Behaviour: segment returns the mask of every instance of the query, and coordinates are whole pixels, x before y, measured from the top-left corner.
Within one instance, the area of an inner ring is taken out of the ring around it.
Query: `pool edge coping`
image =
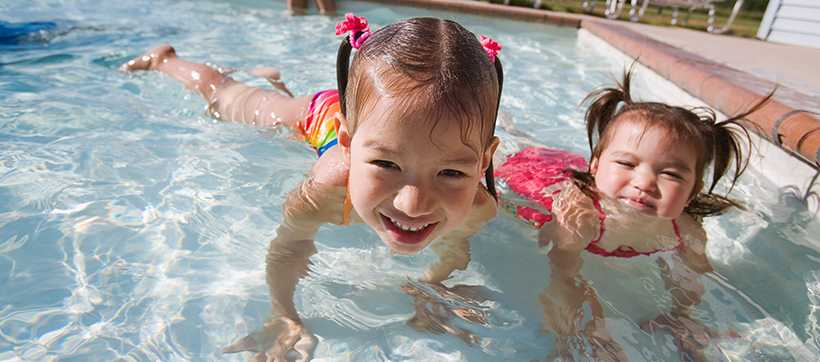
[[[562,13],[544,10],[503,5],[470,0],[364,0],[385,4],[467,12],[482,15],[551,24],[585,29],[664,77],[682,89],[724,114],[732,116],[746,110],[766,95],[739,84],[738,80],[770,90],[778,88],[778,92],[788,88],[716,62],[695,54],[641,34],[617,23],[586,15]],[[777,93],[770,103],[747,118],[755,126],[759,135],[814,169],[820,168],[820,116],[810,111],[791,107],[778,100]],[[789,89],[790,93],[809,98],[809,96]]]

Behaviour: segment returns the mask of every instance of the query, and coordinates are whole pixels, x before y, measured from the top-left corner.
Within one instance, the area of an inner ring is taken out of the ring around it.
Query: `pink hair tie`
[[[366,18],[353,15],[352,13],[347,13],[344,20],[340,22],[336,25],[336,35],[338,36],[350,32],[349,39],[352,48],[359,49],[363,42],[372,34],[368,26],[368,22]]]
[[[501,45],[491,38],[487,37],[481,34],[479,38],[481,44],[488,56],[491,62],[495,62],[497,56],[502,48]]]

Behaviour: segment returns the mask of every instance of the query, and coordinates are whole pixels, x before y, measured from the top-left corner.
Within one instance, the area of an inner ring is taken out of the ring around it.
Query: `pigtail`
[[[594,157],[596,139],[600,137],[615,117],[618,111],[618,107],[622,102],[626,105],[632,105],[630,94],[631,69],[624,74],[623,83],[614,88],[604,88],[593,91],[583,100],[582,104],[589,104],[585,116],[585,120],[588,139],[590,150]]]
[[[740,143],[742,141],[751,148],[751,137],[747,129],[741,126],[735,120],[727,120],[727,121],[715,123],[714,146],[714,156],[712,182],[708,189],[708,193],[712,193],[718,182],[726,172],[731,164],[735,165],[729,192],[733,189],[738,179],[748,166],[749,160],[748,155],[744,155]],[[735,124],[738,127],[730,127]]]
[[[503,86],[503,69],[499,58],[496,57],[494,63],[495,70],[497,75],[498,83],[498,96],[496,109],[493,121],[493,125],[491,131],[493,135],[494,132],[499,111]],[[493,163],[491,158],[488,168],[485,172],[485,183],[488,191],[497,201],[498,199],[497,192],[495,187],[494,178]]]
[[[346,88],[348,83],[349,61],[350,55],[352,51],[352,47],[347,36],[342,39],[337,55],[336,69],[337,77],[337,87],[339,94],[340,111],[346,118]]]
[[[685,209],[687,213],[697,216],[711,216],[719,214],[731,207],[743,208],[741,204],[724,196],[714,194],[713,192],[720,179],[726,174],[732,164],[734,164],[731,182],[727,194],[731,192],[740,176],[744,173],[749,163],[749,154],[744,155],[744,150],[751,151],[752,139],[748,127],[758,128],[755,124],[748,121],[746,117],[764,107],[772,98],[774,94],[774,90],[746,111],[723,121],[717,122],[715,114],[711,109],[705,109],[705,113],[700,116],[702,122],[712,129],[712,154],[713,170],[712,179],[707,192],[697,194]]]
[[[751,135],[748,128],[751,127],[759,131],[758,126],[745,118],[751,114],[756,112],[765,106],[773,97],[775,90],[774,90],[746,111],[723,121],[714,123],[715,131],[715,138],[714,171],[712,185],[710,186],[709,193],[713,190],[718,180],[722,177],[726,170],[730,161],[734,161],[735,169],[730,189],[731,191],[737,180],[747,167],[749,162],[749,155],[743,155],[744,148],[751,151],[752,143]],[[746,147],[741,147],[741,140]],[[711,116],[715,117],[713,111]]]

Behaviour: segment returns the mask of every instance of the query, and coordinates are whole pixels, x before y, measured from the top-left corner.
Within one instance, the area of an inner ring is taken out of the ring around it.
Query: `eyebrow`
[[[376,140],[372,141],[368,141],[363,144],[364,147],[370,150],[389,155],[394,156],[400,155],[402,152],[396,149],[386,145]],[[478,157],[472,154],[468,155],[465,154],[464,156],[460,155],[450,159],[443,159],[442,161],[447,164],[468,165],[474,164],[478,162]]]
[[[670,167],[679,169],[682,171],[692,172],[692,170],[687,164],[687,163],[679,159],[675,158],[667,162],[662,163],[662,166],[666,167]]]
[[[363,144],[364,148],[382,153],[393,155],[397,155],[401,153],[397,150],[386,145],[378,141],[368,141]]]
[[[442,161],[447,164],[468,165],[472,165],[478,162],[478,160],[475,156],[471,155],[469,156],[452,159],[446,159]]]

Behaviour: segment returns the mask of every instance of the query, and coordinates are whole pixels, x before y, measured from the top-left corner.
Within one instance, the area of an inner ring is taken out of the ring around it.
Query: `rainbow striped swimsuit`
[[[300,124],[300,128],[304,133],[306,140],[317,152],[319,156],[333,146],[337,144],[336,124],[337,120],[336,115],[340,111],[339,94],[337,90],[325,90],[316,93],[312,98],[303,124]]]

